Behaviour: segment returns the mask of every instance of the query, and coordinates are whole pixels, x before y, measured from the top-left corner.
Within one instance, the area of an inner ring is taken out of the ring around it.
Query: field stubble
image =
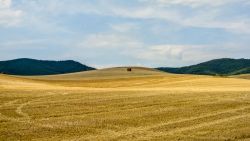
[[[116,69],[117,76],[101,75],[106,77],[100,78],[92,72],[91,78],[79,79],[82,74],[78,74],[76,78],[67,76],[64,81],[62,75],[59,80],[55,78],[59,76],[23,78],[3,75],[0,75],[0,140],[115,140],[185,140],[209,141],[250,140],[250,81],[246,80],[230,78],[221,78],[205,76],[180,75],[164,74],[160,72],[154,72],[150,70],[145,70],[137,74],[127,76],[118,72],[121,71]]]

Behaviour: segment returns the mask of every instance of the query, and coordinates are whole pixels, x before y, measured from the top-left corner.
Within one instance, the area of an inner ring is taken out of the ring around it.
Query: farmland
[[[143,68],[132,68],[132,72],[127,72],[126,69],[121,67],[61,75],[22,77],[6,75],[0,74],[0,140],[111,140],[160,140],[211,141],[250,140],[250,80],[245,79],[194,75],[181,75],[165,73],[153,69]]]

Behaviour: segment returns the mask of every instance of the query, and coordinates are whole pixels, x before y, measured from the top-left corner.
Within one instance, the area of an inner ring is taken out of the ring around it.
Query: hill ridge
[[[72,60],[62,60],[58,61],[46,60],[41,60],[26,58],[20,58],[18,59],[8,60],[4,61],[0,61],[0,73],[8,74],[13,75],[28,75],[26,76],[35,75],[50,75],[61,74],[77,72],[92,70],[96,69],[82,64],[76,61]]]
[[[250,73],[250,59],[242,59],[244,58],[238,59],[226,58],[222,58],[220,59],[216,59],[201,63],[194,65],[177,68],[163,67],[156,68],[159,70],[171,73],[184,74],[190,74],[209,75],[230,75],[245,74]]]

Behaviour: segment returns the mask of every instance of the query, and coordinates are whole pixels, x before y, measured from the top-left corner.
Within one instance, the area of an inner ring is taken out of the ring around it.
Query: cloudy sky
[[[173,67],[193,64],[212,59],[229,57],[232,58],[250,58],[250,0],[0,0],[0,60],[5,60],[19,58],[29,58],[51,60],[76,60],[88,65],[101,68],[104,67],[128,65],[135,65],[152,67],[165,66]]]

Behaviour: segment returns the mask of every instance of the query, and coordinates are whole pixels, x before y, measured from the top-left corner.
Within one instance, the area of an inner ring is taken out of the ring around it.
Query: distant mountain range
[[[23,58],[22,59],[18,59],[5,61],[0,61],[0,73],[15,75],[25,75],[29,76],[34,75],[48,75],[61,74],[77,72],[84,71],[92,70],[96,69],[82,64],[78,62],[72,60],[60,61],[49,61],[39,60]]]
[[[161,67],[156,69],[163,71],[171,73],[184,74],[191,74],[210,75],[230,75],[245,74],[250,73],[250,59],[236,59],[225,58],[221,59],[217,59],[202,63],[195,65],[177,68]]]
[[[49,61],[30,59],[26,58],[22,58],[20,59],[11,60],[5,61],[0,61],[0,73],[8,74],[13,75],[22,75],[26,76],[39,75],[49,75],[62,74],[78,72],[91,70],[95,70],[96,69],[82,64],[78,62],[72,60],[60,61]],[[222,59],[217,59],[202,63],[195,65],[177,68],[164,67],[156,68],[157,69],[166,72],[180,74],[188,74],[211,75],[216,75],[225,76],[230,75],[245,74],[250,73],[250,59],[236,59],[224,58]]]

